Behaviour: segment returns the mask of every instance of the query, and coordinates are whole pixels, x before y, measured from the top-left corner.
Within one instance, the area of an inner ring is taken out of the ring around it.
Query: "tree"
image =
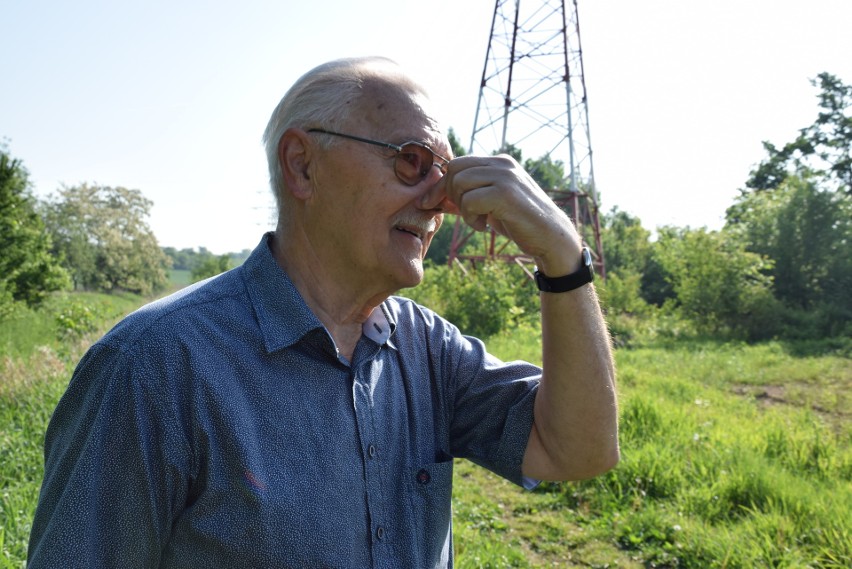
[[[84,184],[74,187],[63,187],[45,205],[45,216],[53,236],[55,250],[63,256],[73,277],[75,287],[105,291],[123,290],[141,294],[148,294],[165,286],[168,282],[166,271],[169,265],[169,259],[160,248],[153,233],[146,222],[152,204],[139,190]]]
[[[852,86],[843,84],[836,76],[823,72],[811,84],[820,88],[819,103],[821,110],[813,124],[800,130],[798,138],[779,148],[765,140],[763,144],[768,156],[750,175],[745,185],[752,190],[767,190],[777,188],[789,175],[811,176],[824,179],[826,183],[830,182],[831,188],[852,195],[852,113]]]
[[[458,138],[453,128],[449,128],[447,136],[454,157],[464,156],[466,152],[464,148]]]
[[[197,253],[192,248],[186,248],[178,250],[173,247],[163,247],[162,250],[171,260],[171,268],[179,270],[192,270]]]
[[[656,254],[676,295],[676,305],[701,331],[716,335],[728,333],[754,339],[771,335],[776,327],[774,323],[777,305],[772,294],[772,278],[767,273],[772,261],[755,253],[747,251],[742,241],[725,232],[667,227],[661,229]]]
[[[563,190],[568,189],[569,185],[564,170],[564,164],[561,160],[553,161],[548,153],[537,160],[527,159],[524,163],[524,168],[531,176],[541,188],[547,191],[552,190]]]
[[[820,88],[818,116],[812,125],[800,130],[798,138],[779,148],[764,141],[768,157],[753,170],[740,197],[726,212],[727,227],[746,243],[749,250],[770,257],[774,262],[771,274],[774,278],[776,295],[788,309],[787,317],[791,319],[790,331],[800,336],[849,334],[852,328],[852,255],[848,254],[852,246],[852,92],[852,86],[843,84],[834,74],[822,73],[811,84]]]
[[[652,247],[650,240],[651,233],[641,225],[641,220],[613,206],[609,213],[603,215],[601,237],[603,247],[606,252],[607,272],[625,275],[629,273],[643,273],[651,257]]]
[[[70,283],[68,275],[51,254],[51,240],[36,209],[36,203],[30,192],[28,173],[20,161],[11,157],[4,147],[0,147],[0,252],[0,316],[9,311],[13,302],[22,302],[29,306],[37,306],[50,292],[66,288]]]
[[[208,252],[203,256],[199,260],[191,271],[192,281],[196,282],[223,273],[231,268],[231,260],[228,254],[216,256]]]
[[[842,333],[852,320],[852,209],[852,195],[821,189],[814,178],[787,177],[775,190],[742,194],[727,212],[727,227],[749,250],[772,259],[774,263],[768,273],[773,277],[775,294],[787,307],[810,315],[814,328],[809,333],[831,336]]]
[[[608,281],[610,276],[614,276],[616,287],[631,283],[631,287],[637,287],[642,301],[661,307],[667,299],[673,299],[675,295],[655,254],[655,244],[651,242],[651,233],[642,226],[639,218],[613,207],[602,219],[601,241],[606,255]],[[635,306],[640,299],[632,299],[631,304]]]
[[[643,315],[649,313],[649,305],[642,292],[642,285],[652,253],[652,245],[650,241],[650,232],[642,227],[639,218],[613,207],[611,211],[601,218],[601,239],[607,262],[607,281],[601,289],[601,296],[610,315],[619,313],[631,315]]]

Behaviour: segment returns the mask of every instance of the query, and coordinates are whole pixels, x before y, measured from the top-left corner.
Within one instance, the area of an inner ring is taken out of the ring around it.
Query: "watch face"
[[[592,264],[592,260],[590,250],[586,247],[585,246],[582,250],[583,264],[585,266],[591,266]]]

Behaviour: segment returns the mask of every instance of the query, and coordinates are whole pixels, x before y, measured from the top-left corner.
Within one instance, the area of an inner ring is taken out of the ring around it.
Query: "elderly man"
[[[618,461],[614,374],[606,328],[591,284],[591,269],[572,223],[517,164],[507,156],[450,158],[451,150],[422,89],[386,58],[336,60],[310,71],[290,89],[273,113],[264,137],[280,217],[275,232],[267,234],[243,266],[140,309],[97,342],[81,361],[51,421],[45,441],[46,471],[31,538],[29,567],[215,568],[268,567],[447,567],[452,565],[450,505],[453,457],[465,457],[527,488],[541,480],[583,479],[604,472]],[[477,230],[490,226],[512,240],[538,263],[543,337],[543,369],[522,362],[504,363],[489,355],[480,341],[466,336],[431,311],[392,294],[422,281],[424,255],[446,212],[458,214]]]

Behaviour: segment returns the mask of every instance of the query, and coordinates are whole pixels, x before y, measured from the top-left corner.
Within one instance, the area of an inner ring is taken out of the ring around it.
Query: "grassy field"
[[[776,343],[755,346],[687,343],[618,351],[622,461],[611,473],[590,481],[568,484],[544,484],[534,492],[523,492],[470,464],[458,464],[455,492],[455,535],[460,567],[852,567],[852,463],[849,395],[852,384],[852,360],[834,356],[796,357]],[[535,358],[537,340],[532,333],[522,338],[508,334],[491,342],[491,349],[504,358]]]
[[[78,293],[53,297],[45,308],[37,312],[24,309],[0,324],[0,569],[23,568],[29,532],[43,470],[43,453],[42,446],[45,428],[55,405],[67,385],[71,372],[88,344],[103,330],[140,304],[141,299],[133,295],[108,295],[89,293]]]
[[[754,346],[691,342],[618,350],[622,462],[607,475],[581,483],[545,484],[527,493],[466,462],[458,461],[455,474],[454,521],[457,566],[464,568],[537,567],[803,567],[846,568],[852,566],[852,431],[848,396],[852,382],[852,359],[829,355],[797,356],[779,342]],[[42,438],[48,418],[85,346],[116,318],[140,302],[136,297],[76,296],[56,299],[48,312],[23,314],[0,329],[0,569],[23,567],[28,535],[42,471]],[[500,335],[489,342],[491,350],[505,359],[539,359],[537,331],[527,328]]]

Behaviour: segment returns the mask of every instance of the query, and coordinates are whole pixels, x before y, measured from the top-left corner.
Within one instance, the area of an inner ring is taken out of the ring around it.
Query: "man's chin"
[[[424,275],[424,271],[422,259],[416,259],[411,262],[407,268],[405,275],[401,275],[400,284],[400,288],[412,288],[418,286],[423,281]]]

